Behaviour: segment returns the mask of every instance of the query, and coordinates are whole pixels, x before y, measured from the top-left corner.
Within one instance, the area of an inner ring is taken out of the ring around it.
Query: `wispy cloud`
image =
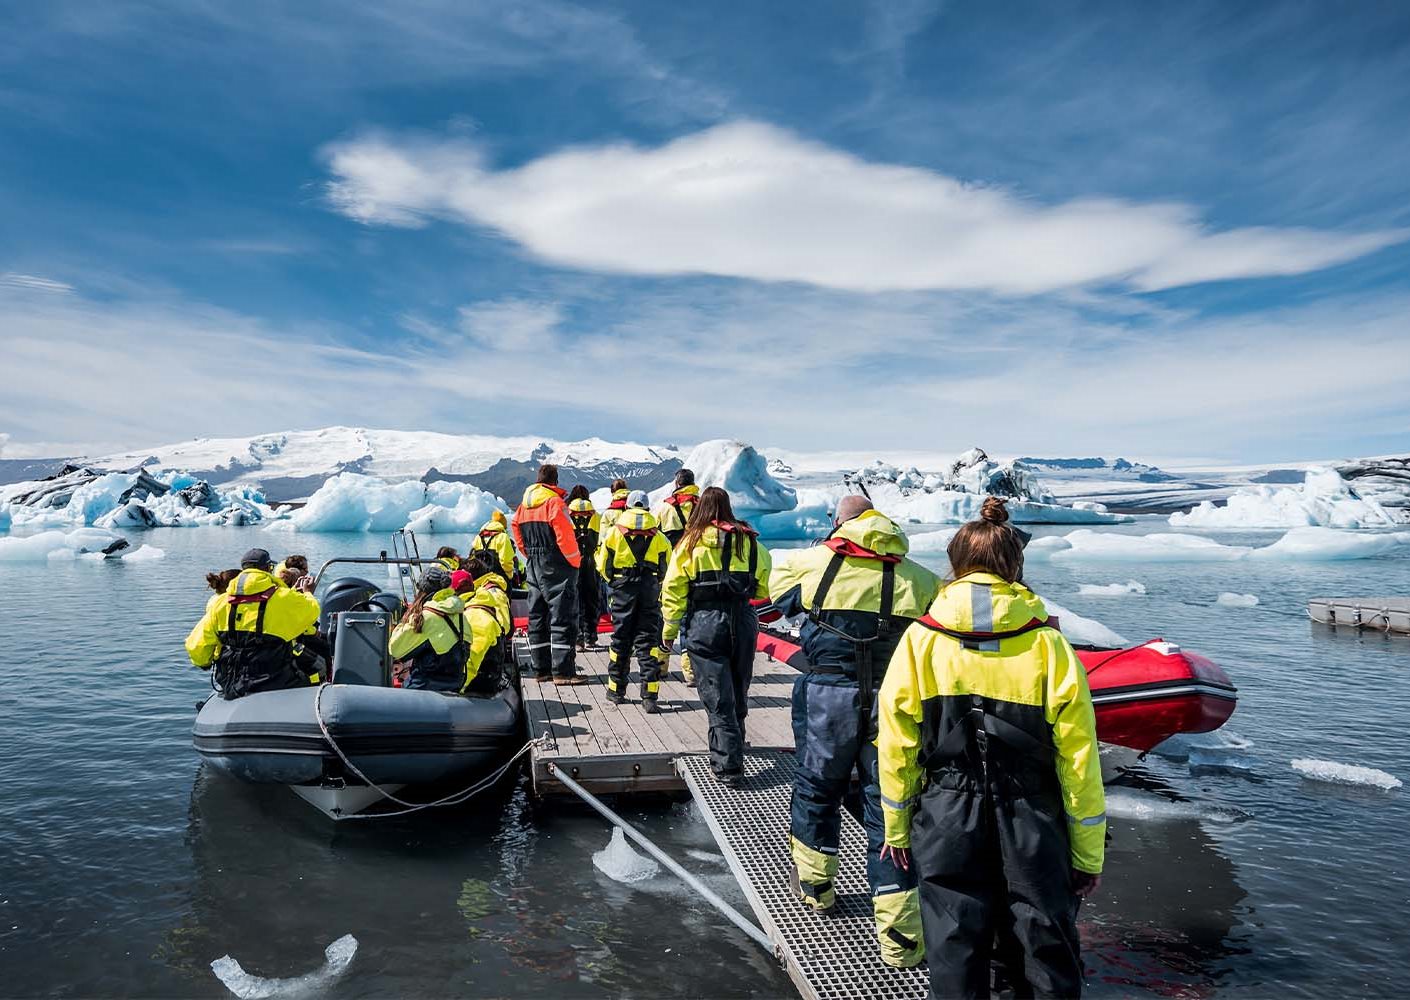
[[[1119,282],[1147,290],[1213,280],[1306,273],[1406,240],[1410,232],[1399,230],[1345,233],[1264,227],[1208,232],[1190,205],[1086,197],[1044,206],[1005,190],[962,183],[937,171],[873,162],[764,124],[741,122],[714,127],[650,149],[626,143],[565,149],[513,169],[493,170],[479,147],[463,139],[370,135],[334,145],[326,153],[331,171],[330,198],[336,209],[361,222],[416,227],[435,217],[500,231],[544,261],[588,270],[643,275],[709,274],[862,291],[939,289],[988,291],[1020,295]]]
[[[0,273],[0,286],[38,291],[59,294],[66,294],[74,291],[73,286],[67,283],[39,276],[13,272]]]

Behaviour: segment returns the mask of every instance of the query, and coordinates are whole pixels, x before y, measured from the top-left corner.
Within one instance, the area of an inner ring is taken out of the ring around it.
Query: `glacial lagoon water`
[[[203,576],[257,541],[307,552],[315,562],[334,554],[374,554],[386,542],[371,536],[261,534],[251,529],[173,529],[145,533],[167,558],[147,563],[0,563],[0,995],[228,996],[209,964],[227,953],[254,975],[294,977],[320,968],[329,942],[351,933],[360,944],[348,970],[326,987],[332,996],[794,996],[790,983],[768,958],[665,873],[623,883],[593,857],[609,848],[610,830],[592,813],[534,806],[522,784],[456,811],[373,824],[331,824],[284,790],[240,787],[202,768],[188,741],[195,702],[209,691],[206,677],[185,665],[180,642],[204,604]],[[1081,918],[1090,994],[1102,997],[1399,995],[1410,920],[1410,791],[1312,781],[1289,763],[1304,758],[1376,768],[1410,782],[1410,639],[1337,633],[1306,621],[1302,608],[1310,595],[1410,594],[1410,546],[1380,558],[1340,562],[1046,563],[1032,566],[1028,582],[1073,611],[1099,619],[1133,641],[1162,635],[1223,663],[1240,688],[1240,708],[1223,734],[1168,758],[1151,757],[1112,797],[1112,836],[1106,881]],[[726,896],[745,906],[704,825],[688,804],[626,804],[627,815]],[[1079,586],[1141,582],[1146,594],[1081,595]],[[1220,534],[1230,544],[1267,545],[1276,533]],[[1219,606],[1225,592],[1258,596],[1254,607]],[[1169,530],[1156,521],[1119,531]]]

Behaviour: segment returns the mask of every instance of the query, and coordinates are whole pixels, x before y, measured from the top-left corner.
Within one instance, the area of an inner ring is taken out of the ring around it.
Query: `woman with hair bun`
[[[1017,995],[1077,997],[1083,986],[1076,917],[1079,900],[1097,889],[1103,864],[1106,823],[1094,714],[1084,668],[1038,597],[1022,583],[1024,537],[1010,525],[1004,500],[988,497],[978,519],[963,526],[947,548],[954,577],[941,591],[927,614],[908,628],[892,659],[879,695],[879,765],[887,857],[904,870],[916,865],[932,996],[989,996],[991,956],[1003,963]],[[1004,946],[992,956],[996,939]]]

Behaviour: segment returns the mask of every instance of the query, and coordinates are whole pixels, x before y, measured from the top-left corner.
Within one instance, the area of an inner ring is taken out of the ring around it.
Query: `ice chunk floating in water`
[[[1081,596],[1114,596],[1145,595],[1147,591],[1143,584],[1134,580],[1130,580],[1125,583],[1113,583],[1104,585],[1090,584],[1080,584],[1078,591]]]
[[[1390,790],[1402,787],[1403,783],[1399,778],[1379,769],[1316,759],[1293,759],[1291,763],[1292,768],[1310,780],[1335,784],[1367,786]]]
[[[619,827],[614,827],[611,839],[607,847],[593,855],[593,864],[605,874],[616,881],[630,884],[650,879],[659,873],[660,867],[656,861],[640,854],[627,842],[623,830]]]
[[[1048,598],[1040,596],[1050,615],[1058,617],[1059,630],[1071,643],[1106,648],[1119,648],[1127,645],[1127,639],[1100,622],[1077,614],[1065,608]]]
[[[1109,817],[1147,822],[1162,822],[1192,820],[1229,823],[1249,818],[1249,814],[1233,807],[1170,799],[1150,791],[1123,787],[1107,787],[1105,795],[1106,811]]]
[[[1221,508],[1205,500],[1187,513],[1170,514],[1169,522],[1172,526],[1210,528],[1269,528],[1317,525],[1341,528],[1355,528],[1393,526],[1399,522],[1380,504],[1357,495],[1335,469],[1313,468],[1307,471],[1303,485],[1293,487],[1253,486],[1234,493]]]
[[[264,978],[247,973],[233,957],[226,955],[210,963],[212,971],[231,993],[242,1000],[307,996],[320,993],[346,972],[358,948],[358,941],[349,933],[332,942],[325,950],[325,964],[317,970],[295,978]]]
[[[1215,600],[1218,605],[1231,608],[1245,608],[1257,606],[1260,598],[1252,594],[1242,594],[1231,592],[1221,592]]]

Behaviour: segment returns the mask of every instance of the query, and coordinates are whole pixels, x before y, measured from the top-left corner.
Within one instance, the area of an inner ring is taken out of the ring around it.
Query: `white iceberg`
[[[1078,590],[1079,595],[1086,596],[1116,596],[1145,595],[1147,591],[1145,585],[1136,580],[1129,580],[1125,583],[1114,583],[1102,585],[1094,584],[1080,584]]]
[[[1392,553],[1410,544],[1410,533],[1405,532],[1360,534],[1326,527],[1301,527],[1289,531],[1271,545],[1253,550],[1250,557],[1257,559],[1297,561],[1325,561],[1375,558]]]
[[[1079,529],[1065,535],[1035,539],[1025,550],[1026,559],[1037,561],[1181,562],[1192,561],[1233,561],[1246,558],[1253,549],[1247,547],[1225,545],[1202,536],[1168,533],[1137,535]]]
[[[1230,592],[1221,592],[1216,599],[1216,604],[1226,607],[1235,608],[1245,608],[1257,606],[1260,599],[1255,595]]]
[[[121,559],[124,563],[135,563],[157,561],[165,558],[165,550],[151,545],[144,544],[133,551],[122,554]]]
[[[926,532],[917,533],[908,537],[910,554],[935,553],[946,553],[949,544],[960,529],[956,527]]]
[[[1128,640],[1099,621],[1079,615],[1045,596],[1039,595],[1050,615],[1057,617],[1059,630],[1073,645],[1084,645],[1110,649],[1123,648],[1129,645]]]
[[[789,510],[755,515],[749,518],[751,524],[765,539],[806,539],[826,536],[833,529],[833,517],[836,507],[836,499],[830,491],[800,487],[797,491],[797,506]]]
[[[747,519],[756,513],[770,513],[794,510],[798,505],[798,492],[775,479],[769,471],[766,459],[750,445],[736,440],[718,439],[701,443],[694,448],[683,465],[694,473],[696,482],[702,490],[710,486],[721,487],[729,493],[734,511]],[[670,495],[675,487],[668,485],[651,492],[651,500],[654,507]]]
[[[1230,495],[1225,506],[1216,506],[1212,501],[1203,501],[1187,513],[1174,513],[1169,516],[1169,524],[1178,527],[1214,528],[1293,528],[1301,526],[1320,526],[1336,528],[1359,528],[1392,526],[1401,523],[1379,503],[1362,497],[1333,469],[1315,467],[1308,470],[1301,486],[1283,487],[1264,485],[1246,487]]]
[[[466,483],[436,482],[428,485],[416,479],[392,484],[371,476],[345,472],[329,479],[316,491],[305,506],[290,515],[287,523],[292,530],[318,532],[393,532],[413,525],[420,531],[465,531],[477,529],[488,519],[492,510],[503,509],[503,504],[485,491]]]
[[[593,864],[611,879],[628,884],[647,880],[657,875],[661,869],[658,862],[637,852],[626,840],[623,830],[619,827],[614,827],[609,844],[603,850],[593,853]]]
[[[266,978],[250,974],[243,969],[237,960],[228,954],[211,962],[210,966],[213,972],[232,994],[242,1000],[270,1000],[321,995],[349,968],[358,948],[358,941],[349,933],[332,942],[325,950],[325,962],[319,969],[294,978]]]
[[[1403,786],[1402,780],[1380,769],[1316,759],[1293,759],[1290,766],[1308,779],[1325,783],[1368,786],[1392,791]]]
[[[71,531],[47,530],[35,534],[0,538],[0,562],[24,562],[67,560],[94,555],[98,560],[119,556],[129,546],[129,542],[115,532],[98,528],[80,528]]]

